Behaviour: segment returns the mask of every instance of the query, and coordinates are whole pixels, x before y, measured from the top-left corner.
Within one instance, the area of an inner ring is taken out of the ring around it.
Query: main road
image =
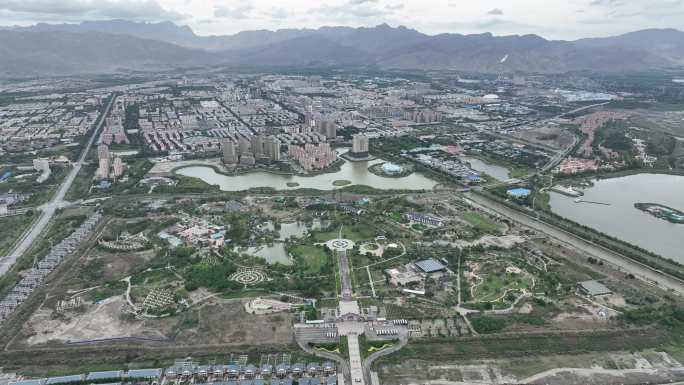
[[[108,104],[100,116],[97,124],[91,136],[82,151],[77,161],[50,201],[41,207],[42,210],[40,216],[23,235],[9,254],[0,259],[0,276],[5,275],[14,264],[19,257],[25,253],[45,229],[52,218],[58,209],[64,207],[68,202],[64,201],[65,196],[82,167],[95,140],[116,98],[113,94]]]

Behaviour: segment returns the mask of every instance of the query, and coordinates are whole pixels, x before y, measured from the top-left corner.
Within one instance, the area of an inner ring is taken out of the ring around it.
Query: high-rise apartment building
[[[361,134],[353,135],[352,142],[352,149],[349,155],[359,158],[367,157],[369,148],[369,138],[365,135]]]
[[[237,149],[235,143],[230,139],[224,139],[221,141],[221,145],[223,157],[223,162],[227,164],[234,164],[238,163],[239,158],[238,157]]]

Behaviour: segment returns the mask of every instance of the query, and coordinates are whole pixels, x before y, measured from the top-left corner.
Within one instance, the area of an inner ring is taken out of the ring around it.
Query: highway
[[[545,222],[539,220],[522,212],[512,209],[488,198],[476,194],[466,193],[467,198],[476,205],[486,210],[490,210],[540,232],[589,255],[596,257],[618,267],[624,271],[651,282],[656,282],[660,288],[671,290],[681,295],[684,294],[684,281],[656,270],[644,264],[640,263],[607,248],[592,242]]]
[[[40,218],[32,223],[31,227],[25,232],[8,255],[0,259],[0,276],[5,275],[11,268],[19,257],[26,252],[45,229],[57,210],[69,204],[63,200],[65,196],[83,165],[94,142],[104,123],[113,103],[116,98],[112,97],[109,103],[99,118],[99,121],[76,163],[74,163],[73,167],[52,198],[49,202],[40,207],[41,211]]]
[[[603,102],[590,105],[581,107],[568,112],[562,113],[555,118],[559,118],[572,114],[596,107],[606,105],[610,103],[610,101],[606,102]]]

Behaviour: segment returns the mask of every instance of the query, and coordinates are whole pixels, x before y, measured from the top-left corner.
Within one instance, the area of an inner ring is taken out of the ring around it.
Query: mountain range
[[[292,29],[247,31],[225,36],[198,36],[188,26],[178,26],[171,22],[143,23],[120,20],[83,22],[79,24],[39,24],[28,27],[0,27],[0,76],[31,76],[84,73],[105,73],[126,70],[148,70],[202,66],[220,66],[270,68],[288,67],[361,66],[383,69],[454,70],[478,73],[540,73],[547,74],[586,71],[605,73],[676,69],[684,68],[684,32],[673,29],[649,29],[612,37],[583,39],[572,41],[548,40],[536,35],[495,36],[489,33],[468,35],[454,34],[429,35],[404,27],[391,27],[385,24],[370,28],[324,27],[317,29]]]

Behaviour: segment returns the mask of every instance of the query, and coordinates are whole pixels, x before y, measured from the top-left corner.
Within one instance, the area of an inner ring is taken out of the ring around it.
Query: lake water
[[[276,242],[271,245],[264,245],[256,247],[249,247],[245,249],[241,249],[240,252],[242,252],[265,259],[269,264],[273,264],[277,262],[286,265],[292,265],[293,263],[288,254],[285,248],[285,244],[281,242]]]
[[[638,174],[630,176],[595,181],[593,187],[585,189],[582,200],[609,203],[609,206],[585,203],[575,203],[573,198],[552,192],[550,202],[553,212],[574,221],[588,226],[684,264],[684,225],[671,223],[634,208],[634,203],[640,202],[661,204],[684,211],[684,176],[649,174]]]
[[[469,163],[471,168],[474,170],[484,173],[501,181],[504,181],[510,179],[510,175],[509,170],[505,167],[493,164],[487,163],[479,159],[465,156],[461,156],[462,160]]]
[[[269,187],[280,190],[303,188],[311,188],[323,190],[331,190],[335,187],[332,183],[337,180],[347,180],[356,185],[365,185],[380,189],[397,189],[428,190],[433,188],[438,182],[432,180],[417,172],[405,177],[393,178],[378,176],[368,171],[368,167],[385,161],[376,159],[372,161],[354,162],[345,161],[338,172],[328,173],[311,176],[282,175],[265,172],[255,172],[241,175],[229,176],[218,173],[209,167],[201,166],[196,166],[179,169],[175,173],[185,176],[198,178],[212,185],[218,185],[222,191],[238,191],[261,187]],[[297,187],[288,187],[286,183],[299,183]]]
[[[319,219],[314,219],[310,226],[303,222],[285,222],[280,224],[279,235],[278,240],[284,241],[291,237],[300,238],[307,234],[309,231],[325,229],[330,225],[330,221],[323,221]],[[273,222],[269,221],[261,225],[262,227],[271,231],[275,229]]]
[[[315,219],[310,226],[303,222],[291,222],[281,223],[279,234],[278,242],[275,242],[271,245],[263,245],[255,247],[249,247],[240,251],[242,252],[265,259],[269,264],[273,264],[277,262],[286,265],[292,265],[292,261],[286,250],[284,241],[291,237],[300,238],[304,236],[310,231],[324,229],[330,225],[330,221]],[[261,225],[264,229],[273,230],[275,228],[273,222],[269,221]]]

